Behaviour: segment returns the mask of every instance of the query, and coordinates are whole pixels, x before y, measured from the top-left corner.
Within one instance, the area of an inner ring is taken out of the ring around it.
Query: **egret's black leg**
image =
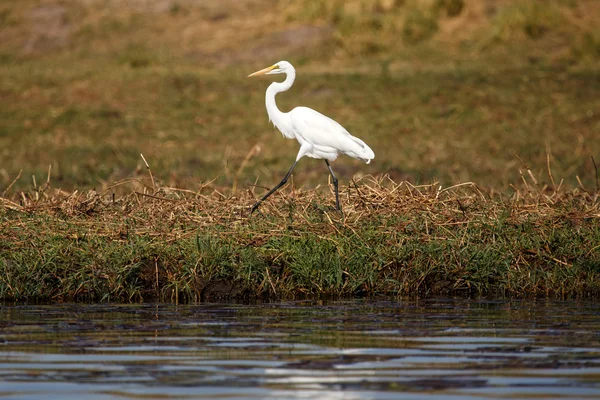
[[[298,161],[299,160],[296,160],[280,183],[273,188],[251,207],[251,211],[250,212],[251,214],[258,208],[261,203],[287,182],[290,176]]]
[[[334,187],[336,200],[336,206],[337,210],[341,211],[340,203],[339,202],[338,183],[338,179],[336,178],[328,160],[325,160],[326,163],[333,180]]]

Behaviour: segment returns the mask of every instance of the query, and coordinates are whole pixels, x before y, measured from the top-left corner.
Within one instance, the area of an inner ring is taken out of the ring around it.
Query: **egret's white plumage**
[[[373,151],[360,139],[353,136],[344,128],[340,124],[326,116],[312,109],[304,107],[296,107],[289,114],[292,121],[292,125],[296,134],[296,139],[302,144],[304,142],[312,144],[314,150],[305,154],[309,157],[326,159],[333,162],[337,157],[339,152],[364,161],[368,164],[374,157]]]
[[[287,74],[286,79],[282,82],[273,82],[268,88],[265,96],[267,112],[270,120],[281,132],[286,138],[295,139],[300,143],[300,149],[294,163],[282,181],[252,206],[252,212],[268,197],[280,187],[286,183],[299,159],[305,156],[318,159],[324,159],[333,178],[336,197],[336,205],[339,210],[338,183],[329,163],[337,159],[339,152],[354,158],[360,159],[368,163],[375,157],[373,151],[362,140],[351,135],[347,130],[334,120],[312,109],[305,107],[297,107],[287,113],[280,111],[275,102],[275,97],[278,93],[288,90],[292,85],[295,79],[295,69],[288,61],[280,61],[272,66],[261,70],[249,75],[254,76],[266,74]]]

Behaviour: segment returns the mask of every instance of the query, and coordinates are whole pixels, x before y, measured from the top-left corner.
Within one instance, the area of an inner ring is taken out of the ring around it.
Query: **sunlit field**
[[[600,126],[600,35],[596,23],[600,8],[596,1],[552,1],[543,7],[524,1],[457,6],[460,1],[359,2],[305,1],[303,6],[283,7],[276,2],[262,1],[209,2],[123,1],[66,3],[9,1],[0,6],[1,40],[0,184],[4,191],[22,170],[10,193],[46,183],[50,171],[50,186],[65,190],[103,188],[119,179],[139,177],[144,172],[143,153],[161,184],[196,190],[209,181],[222,188],[244,189],[256,184],[268,186],[278,182],[296,156],[297,142],[285,140],[268,121],[264,106],[264,92],[270,80],[247,80],[247,74],[285,58],[297,66],[298,76],[293,89],[277,98],[283,111],[299,105],[309,106],[337,120],[353,134],[364,139],[374,150],[377,158],[368,166],[343,156],[334,165],[344,183],[357,174],[389,175],[396,181],[450,185],[471,181],[488,188],[507,192],[529,168],[542,184],[595,190]],[[306,159],[299,164],[293,183],[309,188],[327,182],[325,163]]]

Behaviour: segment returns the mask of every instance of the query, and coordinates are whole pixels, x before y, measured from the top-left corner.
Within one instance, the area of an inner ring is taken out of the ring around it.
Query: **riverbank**
[[[288,187],[268,201],[251,217],[247,211],[257,196],[249,190],[233,194],[214,189],[198,192],[150,186],[120,196],[107,192],[68,193],[50,190],[2,199],[0,210],[0,297],[4,300],[33,301],[188,301],[261,298],[279,299],[309,296],[346,296],[466,294],[475,296],[556,297],[584,297],[600,295],[600,206],[598,195],[581,190],[557,191],[527,186],[509,196],[486,192],[469,183],[443,189],[438,185],[417,186],[367,177],[342,189],[343,216],[335,210],[332,194],[325,188],[307,191]],[[130,183],[120,182],[121,189]]]
[[[276,4],[266,0],[207,1],[145,0],[89,0],[84,2],[9,0],[0,5],[0,299],[26,301],[74,301],[208,300],[221,298],[459,294],[491,296],[595,296],[599,294],[598,137],[600,130],[600,2],[591,0],[533,2],[526,0],[447,1],[315,0]],[[249,218],[246,207],[280,181],[298,152],[298,143],[283,139],[265,115],[264,95],[271,78],[247,79],[248,74],[283,59],[295,64],[298,74],[294,87],[276,98],[282,112],[306,105],[332,118],[369,145],[377,156],[369,165],[343,155],[332,165],[343,187],[344,218],[334,210],[324,162],[304,158],[294,171],[293,183]]]

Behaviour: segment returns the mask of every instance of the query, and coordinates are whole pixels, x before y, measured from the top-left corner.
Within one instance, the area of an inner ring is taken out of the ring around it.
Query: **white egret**
[[[332,178],[334,185],[337,209],[341,210],[339,201],[338,182],[329,162],[337,159],[339,152],[351,157],[363,160],[368,164],[375,156],[371,148],[360,139],[353,136],[343,127],[332,119],[310,108],[304,107],[297,107],[286,113],[279,110],[275,101],[276,94],[286,91],[292,86],[295,79],[295,68],[288,61],[281,61],[269,67],[250,74],[249,77],[267,74],[287,74],[286,79],[282,82],[273,82],[267,89],[265,98],[267,112],[270,120],[281,132],[285,138],[298,140],[300,149],[294,162],[282,181],[267,193],[251,207],[251,213],[255,211],[264,200],[286,183],[298,161],[304,156],[319,159],[324,159]]]

